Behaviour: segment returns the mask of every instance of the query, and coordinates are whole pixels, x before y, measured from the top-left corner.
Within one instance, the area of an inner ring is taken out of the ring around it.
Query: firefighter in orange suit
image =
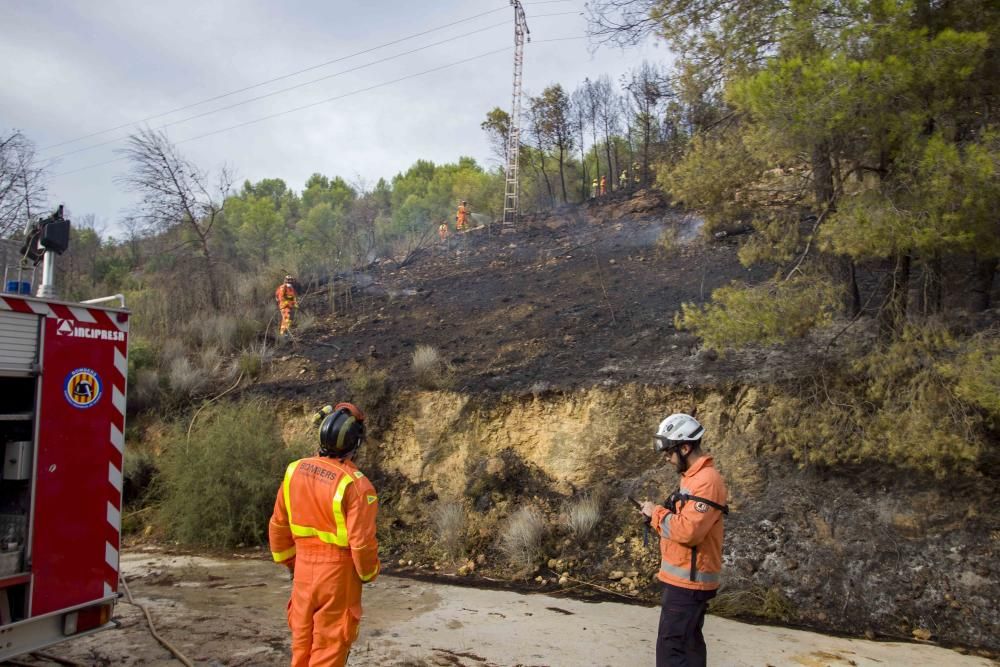
[[[357,638],[362,611],[362,583],[374,581],[380,570],[376,534],[377,495],[373,486],[352,461],[365,436],[364,414],[352,404],[342,402],[334,408],[327,406],[313,417],[319,425],[320,446],[318,456],[301,459],[289,465],[278,493],[269,527],[269,540],[273,559],[291,570],[294,583],[286,614],[291,631],[292,667],[342,667],[346,663],[351,645]]]
[[[450,234],[448,226],[446,221],[440,223],[438,230],[439,238],[442,243],[446,242]]]
[[[600,195],[603,196],[606,194],[606,176],[602,175],[600,179]]]
[[[298,307],[297,300],[297,294],[293,284],[294,278],[290,275],[286,275],[283,283],[276,289],[275,298],[282,317],[279,333],[283,335],[288,333],[292,322],[293,310]]]
[[[467,202],[463,200],[457,210],[456,219],[456,230],[462,231],[466,229],[468,220]]]
[[[654,439],[655,450],[666,455],[681,477],[679,490],[672,494],[663,506],[646,501],[641,506],[642,513],[647,516],[660,537],[661,566],[658,575],[663,587],[656,651],[656,667],[693,667],[706,665],[707,653],[702,630],[708,602],[717,593],[722,565],[723,517],[728,514],[726,484],[714,465],[712,456],[702,452],[700,445],[704,427],[690,415],[677,413],[662,420]]]

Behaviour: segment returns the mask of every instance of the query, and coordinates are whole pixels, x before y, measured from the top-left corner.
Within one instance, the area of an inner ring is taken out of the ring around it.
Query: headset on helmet
[[[355,451],[362,443],[365,436],[364,413],[352,403],[338,403],[335,407],[326,406],[313,416],[313,423],[319,423],[320,455],[337,458],[341,458]]]
[[[660,424],[654,438],[654,450],[659,453],[669,453],[684,444],[690,444],[695,445],[699,444],[704,433],[704,429],[700,423],[691,416],[683,413],[675,413],[663,420]]]

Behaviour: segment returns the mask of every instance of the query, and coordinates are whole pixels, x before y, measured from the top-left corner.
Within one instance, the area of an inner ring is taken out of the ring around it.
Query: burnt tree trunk
[[[906,322],[910,278],[912,258],[910,254],[905,252],[896,252],[892,258],[891,281],[888,294],[879,313],[879,334],[881,339],[886,341],[898,338],[902,332]]]
[[[981,258],[977,257],[972,278],[972,286],[970,292],[970,309],[974,312],[981,312],[990,308],[992,287],[998,263],[998,258]]]

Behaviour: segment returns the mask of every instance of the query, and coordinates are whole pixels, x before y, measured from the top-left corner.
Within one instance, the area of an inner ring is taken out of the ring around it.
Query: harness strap
[[[681,508],[689,500],[697,502],[701,502],[713,508],[718,510],[724,515],[729,515],[729,506],[720,504],[706,498],[678,492],[674,492],[666,501],[665,505],[673,507],[676,514],[676,506],[677,502],[681,502]]]

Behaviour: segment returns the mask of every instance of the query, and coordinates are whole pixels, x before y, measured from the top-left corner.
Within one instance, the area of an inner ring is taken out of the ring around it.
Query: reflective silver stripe
[[[673,566],[665,561],[661,561],[661,571],[665,572],[671,575],[690,582],[690,568],[682,568]],[[714,573],[704,572],[698,571],[696,575],[695,581],[702,583],[719,583],[720,579],[720,573]]]
[[[670,530],[669,519],[673,516],[672,513],[668,513],[660,523],[661,535],[664,538],[670,538]]]

